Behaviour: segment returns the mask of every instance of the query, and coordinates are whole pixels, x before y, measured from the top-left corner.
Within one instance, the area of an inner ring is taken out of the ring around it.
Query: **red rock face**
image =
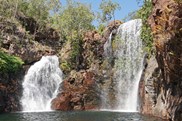
[[[153,5],[154,5],[152,13],[148,21],[152,29],[154,36],[154,43],[157,51],[156,53],[156,57],[161,73],[160,78],[156,81],[158,82],[155,88],[158,89],[156,93],[157,94],[155,98],[156,102],[153,105],[149,112],[150,114],[154,114],[161,117],[170,119],[178,121],[182,121],[182,4],[178,3],[173,0],[153,0]],[[143,108],[143,112],[147,114],[147,110],[146,109],[150,106],[145,105]],[[148,99],[144,102],[147,103],[151,104]],[[147,99],[147,97],[144,98]]]
[[[69,103],[70,103],[71,96],[69,92],[65,93],[67,92],[63,92],[61,93],[56,97],[58,98],[56,98],[51,102],[53,103],[52,108],[56,110],[59,110],[66,111],[71,109],[71,107]]]
[[[97,91],[96,92],[97,86],[94,78],[94,74],[92,72],[86,71],[82,71],[78,72],[72,71],[70,76],[63,82],[62,89],[56,98],[52,101],[52,109],[57,110],[67,111],[70,110],[89,110],[94,109],[99,106],[99,97]]]

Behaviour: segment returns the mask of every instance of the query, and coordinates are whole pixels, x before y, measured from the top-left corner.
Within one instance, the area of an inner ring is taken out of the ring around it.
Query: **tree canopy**
[[[114,14],[117,9],[120,9],[120,5],[118,3],[114,2],[111,1],[113,0],[102,0],[102,1],[99,7],[101,10],[102,11],[99,16],[100,21],[103,23],[107,22],[113,18],[115,19],[115,18]]]

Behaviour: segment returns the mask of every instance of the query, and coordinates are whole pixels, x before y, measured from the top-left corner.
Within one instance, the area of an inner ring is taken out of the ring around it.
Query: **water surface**
[[[138,113],[126,113],[118,112],[100,111],[92,111],[74,112],[63,112],[58,111],[54,112],[31,112],[27,113],[23,112],[19,113],[14,113],[0,114],[0,121],[162,121],[162,120],[155,117],[153,117],[142,115]]]

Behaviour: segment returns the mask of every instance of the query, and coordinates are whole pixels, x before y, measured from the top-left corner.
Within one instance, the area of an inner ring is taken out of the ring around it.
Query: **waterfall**
[[[51,109],[51,100],[56,97],[59,86],[59,85],[62,81],[62,72],[59,67],[59,63],[58,58],[57,56],[43,56],[40,61],[36,62],[35,64],[31,66],[24,78],[23,85],[23,95],[21,99],[22,107],[23,107],[23,111],[28,111],[32,112],[37,111],[50,111]]]
[[[109,37],[108,41],[106,41],[106,43],[104,45],[104,54],[107,59],[108,57],[108,59],[112,57],[112,31]]]
[[[140,32],[142,24],[142,21],[139,19],[135,19],[137,20],[132,20],[121,25],[118,29],[117,35],[115,36],[113,40],[111,40],[112,38],[111,36],[108,41],[104,47],[107,47],[104,49],[106,54],[109,52],[107,51],[112,49],[112,57],[110,57],[114,59],[114,65],[112,70],[114,71],[113,75],[112,80],[114,84],[115,94],[115,100],[116,100],[113,108],[114,110],[129,111],[133,112],[137,111],[138,97],[138,92],[139,80],[140,80],[143,68],[143,56],[142,45],[142,41],[140,38]],[[109,97],[105,97],[106,100]],[[105,55],[107,56],[105,57],[109,56],[111,55]]]

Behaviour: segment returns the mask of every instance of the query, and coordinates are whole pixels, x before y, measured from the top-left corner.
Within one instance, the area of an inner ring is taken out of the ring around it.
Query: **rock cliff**
[[[148,20],[149,25],[151,26],[154,39],[154,43],[156,48],[156,61],[154,58],[149,61],[147,67],[145,71],[145,88],[141,94],[143,94],[142,100],[142,112],[150,114],[164,118],[169,119],[176,121],[181,121],[182,117],[182,60],[182,5],[180,1],[168,0],[152,0],[153,8],[152,12]]]
[[[16,72],[12,72],[4,73],[0,72],[0,111],[5,112],[20,111],[21,109],[20,99],[22,94],[22,81],[25,74],[28,68],[34,63],[39,60],[44,55],[50,55],[55,54],[58,49],[57,48],[58,45],[56,46],[50,42],[53,38],[54,42],[54,43],[58,42],[59,38],[57,35],[55,30],[50,28],[45,27],[45,31],[47,31],[47,34],[43,33],[45,32],[40,32],[35,35],[33,31],[29,30],[31,29],[35,29],[33,27],[38,25],[34,19],[19,15],[17,20],[11,21],[7,19],[0,16],[0,52],[1,52],[21,58],[24,63],[22,68]],[[12,65],[5,65],[8,66],[14,66]]]
[[[104,79],[103,67],[104,63],[104,59],[103,55],[104,49],[103,49],[104,44],[107,40],[108,39],[110,34],[113,30],[117,30],[117,29],[121,23],[121,22],[117,20],[110,23],[105,29],[103,35],[100,35],[98,32],[94,31],[90,31],[85,33],[84,36],[83,41],[81,46],[82,50],[79,55],[81,55],[79,59],[83,61],[78,65],[77,70],[65,71],[67,76],[63,83],[60,87],[60,92],[57,96],[52,102],[52,108],[56,110],[86,110],[99,109],[101,105],[101,86]],[[69,63],[69,59],[71,52],[71,47],[69,43],[66,43],[66,46],[63,47],[61,51],[62,52],[60,56],[61,60],[66,62]]]
[[[21,105],[19,101],[21,97],[22,93],[22,81],[24,76],[31,65],[40,60],[42,56],[47,55],[52,55],[54,54],[58,56],[61,62],[60,66],[66,76],[63,82],[60,86],[60,92],[57,96],[52,102],[52,108],[58,110],[85,110],[98,109],[100,105],[100,97],[99,84],[103,77],[102,71],[103,55],[103,45],[107,40],[112,30],[117,29],[121,23],[119,20],[111,22],[105,29],[103,35],[101,35],[95,31],[91,31],[84,33],[84,37],[81,43],[81,50],[77,59],[79,59],[75,61],[80,63],[73,63],[69,60],[72,53],[72,43],[66,42],[62,47],[58,33],[54,29],[44,26],[43,30],[38,30],[39,26],[37,22],[32,18],[24,16],[23,14],[17,13],[16,18],[13,22],[5,18],[0,18],[0,51],[7,53],[7,54],[16,56],[21,58],[24,63],[22,68],[17,72],[12,74],[8,73],[4,76],[2,73],[0,76],[0,108],[2,112],[21,111]],[[70,68],[70,63],[75,68]]]

